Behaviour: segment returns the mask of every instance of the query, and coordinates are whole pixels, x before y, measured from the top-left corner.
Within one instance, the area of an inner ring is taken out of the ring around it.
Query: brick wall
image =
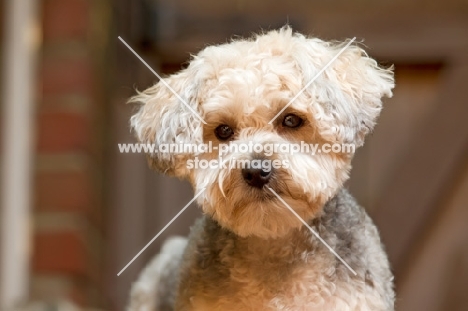
[[[105,22],[106,2],[86,0],[43,0],[41,4],[43,36],[43,46],[40,60],[37,116],[35,169],[34,176],[34,234],[33,238],[31,300],[51,301],[66,298],[82,306],[104,307],[106,303],[102,297],[102,256],[104,248],[102,215],[103,207],[103,139],[105,102],[105,72],[102,72],[105,46],[98,36],[108,28]]]

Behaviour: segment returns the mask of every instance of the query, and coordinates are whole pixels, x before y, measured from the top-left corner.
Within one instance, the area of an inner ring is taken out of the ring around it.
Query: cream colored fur
[[[186,248],[172,254],[172,270],[165,266],[162,255],[145,270],[133,290],[129,311],[163,310],[393,310],[392,276],[375,227],[365,213],[342,188],[349,175],[353,154],[274,154],[267,159],[288,160],[290,167],[277,169],[268,184],[305,220],[319,231],[325,240],[354,267],[358,275],[354,276],[325,248],[320,244],[291,212],[267,189],[255,189],[246,184],[239,169],[187,169],[186,161],[194,158],[215,159],[218,155],[214,153],[190,154],[148,154],[150,165],[156,170],[191,181],[196,193],[207,188],[197,200],[206,216],[194,228]],[[383,69],[357,45],[351,45],[273,123],[268,123],[338,52],[345,44],[328,42],[294,33],[288,26],[247,40],[239,40],[223,45],[208,47],[194,57],[187,68],[165,80],[207,123],[202,123],[165,85],[159,83],[134,97],[132,101],[141,104],[141,108],[131,119],[131,125],[141,143],[220,143],[213,133],[218,124],[227,124],[234,129],[233,142],[330,143],[351,143],[361,147],[365,137],[373,128],[382,106],[382,97],[392,95],[393,75],[391,69]],[[282,127],[281,121],[288,112],[304,118],[304,126],[293,130]],[[228,153],[225,159],[254,159],[256,154]],[[161,269],[171,270],[164,282],[161,276]],[[161,293],[173,298],[162,301]]]

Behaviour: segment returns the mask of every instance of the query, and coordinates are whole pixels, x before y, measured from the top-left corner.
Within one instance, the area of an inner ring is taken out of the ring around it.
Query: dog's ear
[[[197,78],[191,74],[193,71],[186,69],[161,81],[130,99],[129,103],[135,103],[141,105],[137,113],[131,117],[130,123],[140,143],[151,145],[157,148],[163,144],[167,146],[171,144],[202,144],[202,121],[196,114],[200,115],[199,107]],[[189,154],[169,152],[170,148],[165,152],[155,152],[146,154],[151,167],[164,173],[182,178],[187,177],[186,161],[193,155]]]
[[[344,50],[339,56],[311,85],[306,91],[309,95],[312,102],[311,112],[316,120],[321,135],[328,140],[341,143],[353,143],[357,147],[362,145],[365,137],[373,128],[382,108],[382,100],[384,96],[391,97],[394,85],[393,68],[384,69],[373,59],[368,56],[364,50],[357,46],[351,45]],[[300,53],[305,53],[298,61],[304,76],[304,84],[309,81],[344,47],[346,43],[336,44],[329,43],[316,39],[309,39],[301,45],[307,46]]]

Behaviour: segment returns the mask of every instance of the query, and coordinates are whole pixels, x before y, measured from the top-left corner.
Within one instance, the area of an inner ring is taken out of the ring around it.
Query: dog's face
[[[336,147],[336,152],[321,152],[324,145],[346,145],[361,146],[365,136],[373,127],[381,109],[381,97],[392,95],[393,75],[390,70],[382,69],[357,46],[350,46],[320,75],[302,93],[301,91],[344,46],[293,34],[288,27],[245,41],[239,41],[219,46],[208,47],[197,55],[186,69],[164,80],[189,105],[191,110],[161,82],[134,97],[132,101],[144,104],[130,120],[140,142],[155,144],[213,144],[211,152],[159,153],[147,155],[151,164],[157,170],[182,178],[189,179],[197,192],[206,188],[198,200],[205,212],[226,228],[241,236],[277,237],[302,224],[271,191],[275,192],[303,219],[310,220],[320,213],[322,207],[347,180],[353,153]],[[232,148],[223,153],[221,160],[219,152],[222,144],[273,146],[313,144],[317,146],[318,153],[265,152],[259,149]],[[277,163],[274,167],[255,169],[236,164],[244,160]],[[219,159],[218,165],[207,168],[193,166],[195,158],[199,162]],[[194,111],[202,117],[206,124],[195,115]]]

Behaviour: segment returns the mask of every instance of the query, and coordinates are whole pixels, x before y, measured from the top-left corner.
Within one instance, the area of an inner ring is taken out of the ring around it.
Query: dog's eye
[[[230,126],[223,124],[224,125],[219,125],[215,130],[215,134],[218,139],[222,140],[226,140],[233,136],[234,132],[232,128]]]
[[[289,114],[284,117],[282,125],[286,127],[292,128],[296,128],[302,125],[303,123],[303,119],[298,116],[294,114]]]

